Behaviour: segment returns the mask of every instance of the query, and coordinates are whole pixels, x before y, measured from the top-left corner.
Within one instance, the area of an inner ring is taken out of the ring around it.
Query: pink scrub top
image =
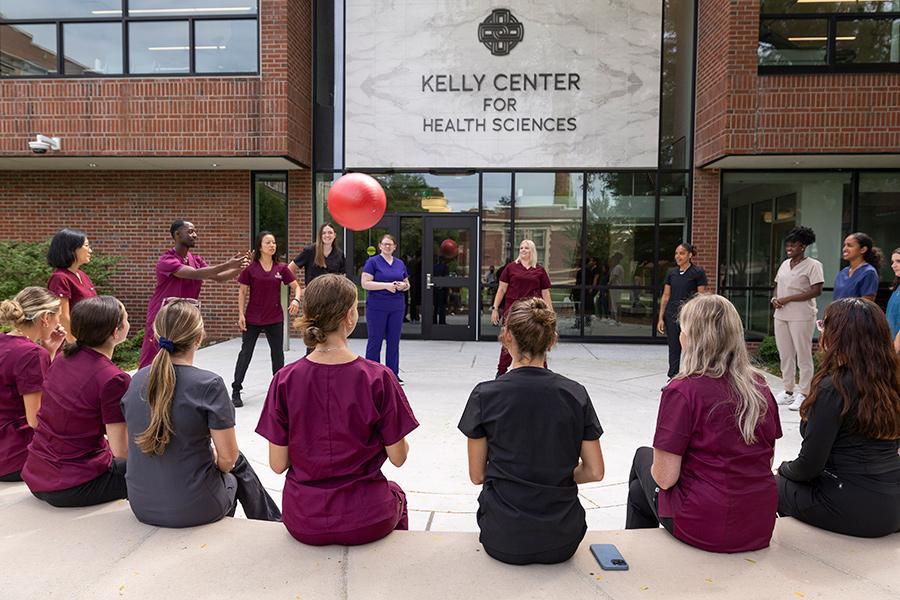
[[[353,362],[337,365],[316,364],[304,358],[281,369],[273,378],[256,431],[275,445],[287,446],[291,465],[288,469],[283,494],[283,521],[289,532],[296,537],[318,534],[348,532],[395,517],[397,513],[397,500],[380,468],[388,457],[384,448],[398,442],[419,425],[394,374],[383,365],[358,357]]]

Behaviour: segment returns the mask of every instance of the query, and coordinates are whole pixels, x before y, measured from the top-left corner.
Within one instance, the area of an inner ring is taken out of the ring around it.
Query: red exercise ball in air
[[[457,243],[453,240],[448,238],[443,241],[440,246],[441,255],[445,258],[451,260],[456,258],[458,254],[459,250]]]
[[[386,208],[386,199],[384,190],[378,182],[370,176],[362,173],[349,173],[336,180],[328,193],[328,211],[337,223],[350,230],[359,231],[369,229],[381,220]]]

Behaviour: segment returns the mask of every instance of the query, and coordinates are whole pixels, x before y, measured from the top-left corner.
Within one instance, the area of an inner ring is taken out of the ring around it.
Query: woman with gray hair
[[[630,478],[625,529],[657,528],[660,524],[681,541],[704,550],[716,552],[742,552],[768,547],[774,527],[778,496],[772,469],[775,440],[782,436],[777,406],[761,372],[752,367],[744,341],[743,325],[736,309],[726,298],[716,295],[698,295],[684,304],[680,312],[682,354],[680,371],[662,393],[653,448],[639,448],[634,458]]]

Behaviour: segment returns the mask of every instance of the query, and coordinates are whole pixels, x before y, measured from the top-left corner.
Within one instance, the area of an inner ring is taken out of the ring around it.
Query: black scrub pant
[[[68,489],[49,492],[33,492],[34,496],[56,507],[81,507],[94,505],[127,498],[127,489],[125,477],[126,469],[126,459],[114,458],[110,469],[93,480]]]
[[[270,350],[273,375],[284,366],[283,335],[283,320],[273,324],[261,326],[248,324],[242,336],[242,345],[237,362],[232,387],[233,391],[241,391],[244,379],[255,349],[256,343],[260,334],[265,332]]]
[[[626,513],[625,529],[657,528],[661,525],[672,534],[673,522],[671,518],[660,518],[658,514],[658,500],[659,488],[652,476],[651,469],[653,458],[652,447],[639,447],[635,454],[629,479],[629,486]]]
[[[511,554],[498,551],[485,546],[484,547],[486,553],[493,558],[504,563],[514,565],[543,564],[556,564],[564,562],[570,559],[574,554],[579,546],[584,534],[583,532],[581,537],[578,541],[558,549],[528,554]]]
[[[850,478],[837,478],[833,476],[821,476],[809,482],[795,482],[777,474],[776,479],[778,490],[778,515],[792,517],[816,527],[846,535],[869,538],[880,537],[900,531],[900,493],[880,493],[855,485]]]
[[[667,375],[670,379],[676,375],[680,369],[681,348],[680,337],[681,330],[677,319],[677,315],[671,315],[667,313],[664,316],[664,326],[665,326],[669,352],[669,366]]]
[[[21,475],[21,471],[16,471],[6,475],[0,476],[0,482],[21,482],[22,480]]]
[[[233,516],[236,509],[237,502],[240,502],[245,514],[248,519],[271,521],[281,521],[282,515],[277,505],[265,489],[252,467],[243,454],[239,453],[238,458],[230,474],[234,476],[237,482],[235,498],[235,504],[227,515]]]

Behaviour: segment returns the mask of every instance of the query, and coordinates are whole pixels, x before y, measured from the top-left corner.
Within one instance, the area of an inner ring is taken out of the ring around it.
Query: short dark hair
[[[86,234],[82,231],[76,229],[64,228],[55,234],[51,241],[47,256],[47,261],[49,265],[56,268],[67,269],[75,262],[75,251],[83,245],[87,238]]]
[[[170,227],[170,235],[174,238],[176,232],[185,225],[188,221],[180,219],[173,222]]]
[[[115,297],[106,295],[83,299],[72,308],[70,317],[72,334],[76,339],[76,343],[67,345],[64,352],[67,357],[77,353],[82,347],[100,347],[124,321],[126,312],[123,304]]]
[[[784,240],[786,243],[791,242],[796,242],[806,246],[813,244],[816,240],[816,236],[814,232],[810,227],[799,226],[792,229],[786,236]]]

